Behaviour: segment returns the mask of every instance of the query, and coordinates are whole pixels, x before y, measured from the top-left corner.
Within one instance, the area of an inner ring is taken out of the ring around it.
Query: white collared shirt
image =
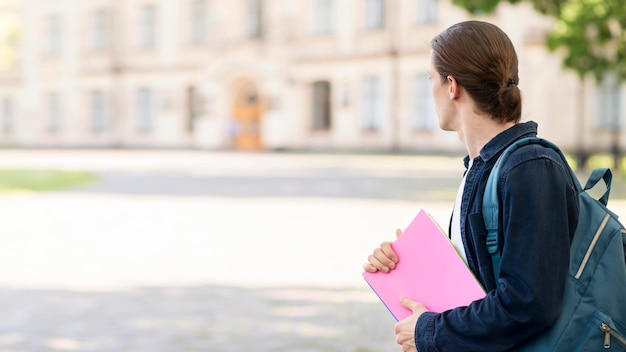
[[[467,265],[467,257],[463,243],[461,233],[461,208],[462,198],[466,181],[466,177],[468,173],[469,173],[473,163],[473,159],[469,159],[468,168],[463,177],[457,193],[453,212],[452,216],[451,227],[451,240],[457,250],[466,263]]]

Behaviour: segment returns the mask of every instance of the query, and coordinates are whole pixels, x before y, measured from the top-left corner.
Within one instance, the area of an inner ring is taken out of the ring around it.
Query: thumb
[[[395,234],[396,232],[396,236],[398,239],[403,232],[401,229],[396,229]]]
[[[416,309],[421,309],[423,305],[420,303],[410,298],[402,296],[400,300],[401,304],[406,308],[414,312],[415,312]]]

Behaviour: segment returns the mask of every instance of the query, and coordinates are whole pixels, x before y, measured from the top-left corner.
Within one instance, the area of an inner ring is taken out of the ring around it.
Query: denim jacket
[[[513,153],[502,167],[498,185],[498,194],[500,206],[499,223],[499,243],[501,250],[499,284],[496,288],[491,258],[486,246],[486,231],[482,216],[482,199],[488,176],[499,155],[515,140],[537,134],[537,123],[527,122],[518,124],[500,133],[483,147],[466,176],[466,182],[461,204],[461,233],[469,267],[487,291],[486,297],[471,304],[441,313],[427,312],[421,315],[415,327],[415,340],[419,352],[511,351],[550,326],[560,313],[569,261],[569,248],[578,218],[577,193],[568,170],[557,153],[551,149],[536,145],[524,146]],[[465,157],[465,168],[470,160]]]

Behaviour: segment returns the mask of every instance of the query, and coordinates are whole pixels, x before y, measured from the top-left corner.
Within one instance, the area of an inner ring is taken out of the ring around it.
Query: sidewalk
[[[63,151],[6,151],[0,162],[0,167],[32,167],[94,170],[103,177],[99,184],[68,191],[1,197],[0,202],[4,230],[0,235],[0,351],[38,352],[49,351],[139,351],[153,352],[206,351],[395,351],[392,318],[361,278],[361,265],[367,255],[380,241],[392,238],[395,227],[406,224],[419,205],[409,201],[412,175],[425,172],[407,157],[317,156],[177,152]],[[430,174],[437,172],[434,163],[429,163]]]
[[[144,351],[148,352],[209,351],[385,351],[395,349],[392,318],[361,278],[361,266],[367,254],[382,240],[394,236],[389,224],[403,223],[414,212],[410,203],[312,199],[249,199],[158,197],[128,197],[116,195],[55,194],[25,195],[0,201],[0,210],[5,216],[0,267],[0,350],[21,352],[66,351]]]
[[[130,290],[86,292],[51,290],[0,290],[1,306],[3,313],[1,321],[0,351],[136,351],[140,352],[181,351],[387,351],[397,350],[394,341],[393,326],[395,322],[379,302],[370,301],[369,292],[359,289],[327,289],[312,287],[274,288],[244,288],[227,286],[207,285],[209,286],[140,288]]]
[[[340,352],[397,351],[393,331],[394,320],[361,278],[361,263],[381,241],[394,239],[394,228],[405,226],[420,208],[426,208],[442,224],[447,223],[461,167],[456,159],[382,156],[347,156],[204,153],[192,152],[49,151],[40,153],[19,151],[5,153],[0,166],[47,167],[94,170],[102,175],[102,183],[58,192],[0,197],[3,224],[0,241],[0,352],[87,351],[109,352],[252,351],[298,351]],[[611,204],[616,213],[626,214],[626,201]]]

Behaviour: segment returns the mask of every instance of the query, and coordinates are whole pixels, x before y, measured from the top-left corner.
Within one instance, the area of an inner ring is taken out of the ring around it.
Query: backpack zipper
[[[611,329],[609,325],[605,323],[601,323],[600,328],[604,333],[605,334],[604,339],[604,348],[608,350],[611,346],[611,336],[621,343],[622,345],[626,346],[626,339],[621,336],[617,333]]]
[[[598,240],[600,235],[605,227],[610,217],[610,214],[606,214],[600,226],[597,230],[589,247],[574,278],[579,279],[585,267]]]

